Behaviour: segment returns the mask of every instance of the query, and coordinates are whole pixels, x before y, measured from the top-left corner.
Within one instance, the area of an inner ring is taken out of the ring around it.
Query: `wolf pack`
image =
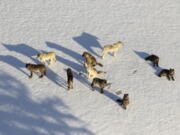
[[[95,68],[96,66],[103,67],[103,64],[99,63],[93,55],[88,52],[84,51],[86,52],[83,52],[82,57],[85,59],[83,63],[83,67],[85,68],[87,74],[86,75],[86,79],[93,82],[91,82],[91,87],[94,92],[94,87],[97,86],[100,88],[100,93],[103,94],[104,92],[104,88],[111,84],[105,79],[99,78],[100,75],[103,75],[107,73],[103,71],[99,71]],[[38,64],[26,63],[25,67],[30,71],[29,79],[30,78],[32,78],[34,72],[39,72],[42,74],[38,77],[41,78],[45,75],[47,75],[46,72],[47,69],[45,65],[47,61],[49,65],[57,61],[55,52],[47,52],[49,53],[45,53],[37,54],[36,58],[41,61],[42,64]],[[115,57],[120,47],[121,48],[124,44],[124,43],[120,41],[117,42],[111,45],[106,45],[104,46],[100,55],[103,60],[107,54],[110,53]],[[171,68],[169,69],[163,69],[159,72],[158,76],[160,77],[165,76],[169,81],[172,80],[174,81],[175,70]],[[116,101],[125,111],[130,102],[128,93],[125,93],[122,98],[118,98]],[[68,90],[73,89],[73,72],[71,68],[67,68],[66,70],[67,74],[67,88]],[[153,54],[145,58],[146,61],[151,61],[154,67],[159,67],[159,57]]]

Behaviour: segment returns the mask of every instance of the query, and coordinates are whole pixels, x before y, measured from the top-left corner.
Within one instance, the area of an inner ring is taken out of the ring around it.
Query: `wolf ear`
[[[130,95],[128,94],[124,94],[125,97],[128,97]]]

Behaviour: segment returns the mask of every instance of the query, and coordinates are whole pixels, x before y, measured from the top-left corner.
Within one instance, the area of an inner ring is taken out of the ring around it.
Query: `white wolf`
[[[38,59],[43,63],[47,62],[46,61],[50,64],[52,61],[56,62],[56,56],[55,52],[48,52],[50,53],[37,54],[37,59]]]
[[[85,69],[86,68],[88,76],[88,79],[92,79],[98,76],[98,75],[105,74],[106,74],[106,72],[100,71],[98,71],[90,65],[85,62],[84,65]]]
[[[114,55],[112,56],[115,56],[117,51],[118,51],[119,48],[123,46],[123,43],[121,41],[117,41],[119,42],[112,44],[114,45],[108,45],[104,46],[101,54],[101,56],[103,59],[105,55],[110,52]]]

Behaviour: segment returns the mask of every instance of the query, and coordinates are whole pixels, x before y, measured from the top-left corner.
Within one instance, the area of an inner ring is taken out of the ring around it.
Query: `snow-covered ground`
[[[180,47],[180,0],[46,0],[1,0],[0,3],[0,135],[180,135],[180,130]],[[101,95],[99,91],[92,91],[90,87],[90,82],[83,76],[78,76],[79,71],[85,73],[82,63],[83,60],[81,56],[84,51],[88,51],[96,57],[98,61],[104,65],[103,68],[97,67],[100,70],[107,71],[106,75],[101,77],[106,79],[113,84],[105,89],[105,93]],[[35,56],[38,52],[49,52],[56,51],[58,61],[55,64],[48,66],[47,77],[39,79],[36,73],[31,80],[28,78],[29,72],[25,67],[25,63],[39,63]],[[152,53],[157,54],[160,58],[160,68],[174,68],[176,74],[175,81],[169,81],[164,77],[160,78],[155,75],[161,70],[151,67],[153,65],[143,59],[146,55]],[[117,42],[121,41],[125,44],[118,52],[116,58],[108,54],[103,60],[99,56],[103,46]],[[74,89],[67,92],[66,83],[66,68],[69,67],[74,71]],[[126,110],[122,109],[115,101],[125,93],[129,93],[130,99],[130,104]],[[117,95],[115,90],[121,90],[123,94]]]

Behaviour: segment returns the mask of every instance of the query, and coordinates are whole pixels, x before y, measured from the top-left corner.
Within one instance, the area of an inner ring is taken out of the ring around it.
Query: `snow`
[[[179,36],[180,32],[180,4],[178,0],[111,0],[51,0],[47,1],[41,0],[27,0],[23,1],[1,0],[0,3],[0,102],[0,135],[96,135],[179,135],[180,133],[180,91],[179,78],[180,61],[180,40]],[[83,76],[86,72],[82,65],[83,59],[81,56],[84,51],[87,51],[94,55],[104,66],[97,69],[108,72],[107,74],[101,77],[106,79],[111,83],[111,87],[105,89],[105,93],[101,95],[98,89],[93,92],[90,86],[91,82]],[[47,77],[39,79],[38,74],[34,74],[32,79],[28,78],[29,72],[25,67],[25,63],[40,63],[36,58],[37,53],[52,51],[56,52],[58,61],[54,64],[48,66]],[[108,55],[102,60],[99,56],[104,45],[115,43],[120,40],[125,44],[118,52],[116,57]],[[164,77],[160,78],[155,75],[163,68],[175,68],[175,81],[169,81]],[[66,89],[66,67],[72,68],[74,75],[74,89],[69,91]],[[144,60],[144,56],[154,53],[160,57],[160,69],[153,68],[151,63]],[[114,100],[122,97],[124,93],[129,93],[130,99],[130,103],[126,110],[120,107]],[[116,94],[117,90],[121,90],[122,94]],[[82,71],[82,76],[78,75]]]

